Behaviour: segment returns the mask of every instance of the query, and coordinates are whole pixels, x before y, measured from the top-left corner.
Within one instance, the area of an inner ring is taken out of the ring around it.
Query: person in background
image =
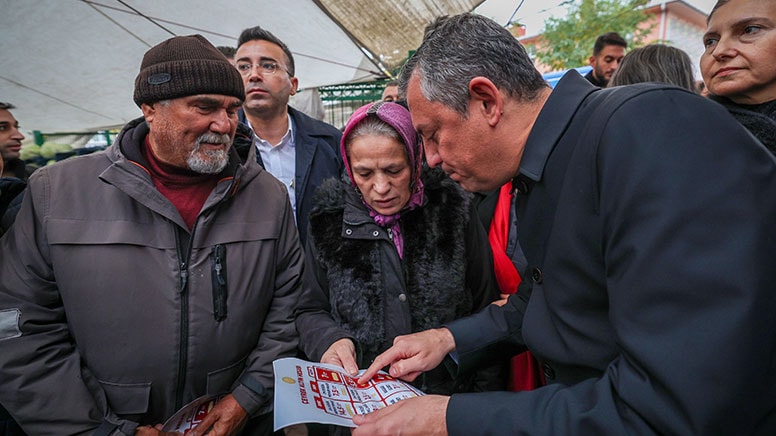
[[[158,426],[186,404],[202,396],[224,395],[190,435],[201,436],[209,429],[220,435],[272,433],[273,359],[295,355],[298,341],[292,314],[302,286],[303,255],[285,187],[257,164],[252,154],[243,162],[231,144],[239,138],[250,140],[250,132],[238,122],[237,112],[245,95],[241,75],[216,48],[200,35],[172,37],[146,51],[135,81],[134,100],[144,115],[124,126],[114,144],[107,149],[39,169],[32,176],[17,220],[0,242],[0,401],[28,434],[159,435]]]
[[[11,112],[15,107],[9,103],[0,102],[0,156],[4,162],[4,168],[0,174],[0,177],[15,177],[25,182],[32,172],[20,158],[20,153],[24,136],[19,129],[19,124]]]
[[[617,69],[621,60],[624,56],[627,48],[627,42],[617,32],[609,32],[598,36],[594,44],[593,52],[589,59],[589,65],[593,68],[589,73],[584,76],[590,83],[603,88],[606,87],[612,75]]]
[[[386,83],[382,95],[382,101],[389,102],[397,102],[402,100],[399,95],[398,85],[398,81],[392,80]]]
[[[0,154],[2,158],[0,162],[0,237],[4,234],[13,222],[20,206],[28,174],[24,163],[19,157],[21,147],[24,136],[19,129],[19,124],[10,110],[15,108],[12,104],[0,102]],[[0,421],[4,412],[0,405]]]
[[[616,86],[648,82],[656,82],[672,84],[696,92],[692,61],[688,54],[681,49],[663,44],[651,44],[642,47],[636,48],[626,54],[621,61],[619,66],[610,79],[608,86]]]
[[[236,48],[231,46],[218,46],[216,47],[229,61],[229,62],[235,65],[235,60]]]
[[[0,158],[0,198],[0,238],[6,232],[13,222],[21,206],[21,201],[24,196],[24,189],[27,185],[27,173],[24,163],[18,156],[25,136],[19,130],[19,123],[10,111],[15,108],[13,104],[0,102]],[[8,436],[20,436],[25,434],[5,408],[0,404],[0,434]],[[5,173],[6,160],[10,163],[12,169]]]
[[[760,140],[771,152],[776,153],[776,2],[767,0],[718,0],[707,18],[707,29],[703,39],[705,50],[701,56],[700,67],[710,98],[724,105],[738,121]]]
[[[408,109],[394,102],[377,102],[362,106],[350,118],[345,128],[341,148],[348,178],[326,180],[317,194],[318,201],[311,215],[305,267],[307,285],[298,305],[296,322],[302,351],[311,359],[341,366],[354,375],[390,346],[396,336],[432,328],[477,311],[498,298],[488,241],[469,195],[439,169],[422,169],[422,147],[417,141]],[[443,365],[419,377],[416,385],[425,392],[446,394],[461,392],[501,389],[505,387],[504,362],[475,377],[453,378]]]
[[[592,85],[572,69],[551,90],[520,43],[498,23],[473,13],[439,18],[426,29],[423,42],[400,74],[400,88],[405,90],[414,126],[423,142],[428,166],[441,167],[466,190],[479,193],[496,189],[511,180],[517,193],[518,240],[528,261],[519,290],[503,306],[491,305],[476,314],[424,332],[397,337],[392,347],[377,358],[357,382],[363,383],[388,364],[392,376],[412,380],[455,352],[459,371],[465,371],[491,359],[529,349],[540,362],[548,384],[532,391],[430,395],[408,399],[371,413],[354,417],[354,436],[396,434],[472,435],[543,434],[725,434],[776,435],[776,328],[773,255],[776,251],[776,159],[720,105],[671,85],[652,83],[601,89]]]
[[[244,104],[239,114],[241,122],[247,123],[256,137],[256,158],[263,167],[286,186],[294,212],[301,240],[304,246],[307,233],[307,226],[314,192],[325,178],[338,177],[342,174],[342,162],[339,152],[340,131],[327,123],[313,119],[288,105],[289,97],[295,93],[298,86],[293,55],[287,46],[270,32],[258,26],[243,30],[239,38],[235,64],[242,77],[246,92]],[[247,151],[237,150],[244,156]]]
[[[15,177],[0,177],[0,217],[4,217],[7,209],[14,199],[24,190],[26,183]],[[24,433],[5,408],[0,403],[0,434],[7,436],[23,436]],[[18,132],[17,125],[13,119],[14,124],[10,125],[0,110],[0,144],[6,144],[11,136],[15,136],[14,129]],[[12,221],[7,223],[4,219],[0,221],[0,237],[4,234]],[[4,167],[4,160],[0,158],[0,174],[2,174]],[[0,103],[6,110],[13,107],[12,105],[5,103]],[[17,135],[22,136],[19,140],[20,142],[24,136],[20,133]]]
[[[698,94],[704,97],[708,97],[708,90],[706,86],[704,81],[701,79],[697,79],[699,80],[695,80],[695,82],[694,91]]]

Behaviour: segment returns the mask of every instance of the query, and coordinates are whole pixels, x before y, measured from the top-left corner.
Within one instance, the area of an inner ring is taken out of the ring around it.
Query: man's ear
[[[299,87],[298,78],[294,77],[290,77],[291,86],[291,90],[290,95],[294,95],[297,93],[298,85]]]
[[[491,80],[485,77],[479,76],[470,80],[469,84],[470,106],[480,113],[487,120],[489,125],[494,126],[497,124],[503,114],[503,106],[504,102],[501,92]]]
[[[156,108],[153,104],[143,103],[141,105],[141,109],[146,122],[151,123],[154,117],[156,112]]]
[[[588,60],[590,66],[595,66],[596,57],[591,55]]]

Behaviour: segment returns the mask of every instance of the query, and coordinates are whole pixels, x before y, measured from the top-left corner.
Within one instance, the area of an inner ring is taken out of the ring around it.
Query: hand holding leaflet
[[[381,371],[372,379],[363,384],[357,384],[357,377],[350,376],[345,369],[337,366],[310,362],[294,358],[283,358],[273,362],[275,377],[274,419],[275,430],[294,424],[309,422],[313,422],[351,427],[356,427],[352,420],[353,416],[372,412],[405,399],[425,395],[420,390]]]
[[[161,430],[165,432],[177,432],[185,436],[190,431],[204,419],[208,413],[212,410],[216,403],[223,395],[218,396],[203,396],[196,399],[184,406],[179,410],[165,422]]]

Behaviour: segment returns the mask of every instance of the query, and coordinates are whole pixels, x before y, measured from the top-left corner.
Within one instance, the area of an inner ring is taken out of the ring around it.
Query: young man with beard
[[[258,161],[267,171],[283,182],[288,191],[303,245],[306,241],[308,221],[313,204],[312,198],[315,191],[324,179],[341,176],[343,165],[339,150],[341,132],[333,126],[310,117],[288,105],[290,96],[295,94],[299,83],[295,75],[295,65],[292,52],[282,41],[266,30],[258,26],[243,30],[239,38],[237,52],[235,56],[236,67],[242,76],[246,92],[245,99],[240,115],[240,121],[246,123],[255,134]],[[248,151],[239,150],[243,156]]]
[[[593,53],[589,59],[589,64],[593,68],[589,73],[584,76],[590,83],[603,88],[606,87],[613,74],[618,68],[620,62],[624,56],[627,48],[627,42],[617,32],[609,32],[599,36],[596,40],[593,49]]]
[[[171,38],[151,48],[144,56],[135,84],[134,98],[144,116],[129,123],[109,149],[38,170],[32,177],[16,223],[0,243],[0,401],[28,434],[159,434],[158,426],[184,405],[203,395],[224,395],[193,434],[236,434],[241,427],[253,434],[271,434],[273,359],[294,355],[298,339],[291,314],[301,285],[302,253],[285,187],[256,163],[252,153],[243,162],[234,150],[233,141],[250,139],[248,131],[240,131],[237,113],[245,93],[239,73],[203,36],[195,35]]]

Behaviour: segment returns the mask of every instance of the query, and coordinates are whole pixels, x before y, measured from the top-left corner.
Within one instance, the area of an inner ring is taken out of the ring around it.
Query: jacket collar
[[[571,70],[561,78],[545,103],[539,114],[526,142],[520,165],[519,173],[536,182],[541,180],[545,166],[549,156],[568,126],[579,107],[588,95],[601,89],[594,86],[580,75],[577,71]]]
[[[319,128],[319,124],[315,122],[316,120],[306,115],[300,111],[288,106],[287,108],[289,116],[294,124],[294,134],[297,145],[303,141],[303,136],[312,138],[317,137],[330,137],[331,135],[327,130]],[[243,108],[238,109],[238,119],[242,124],[249,125]]]
[[[368,211],[361,201],[360,193],[352,185],[345,175],[341,181],[341,188],[344,194],[343,209],[343,222],[347,224],[354,225],[372,224],[376,226],[373,219],[369,215]]]
[[[4,177],[0,179],[0,218],[5,209],[13,198],[24,190],[26,186],[26,182],[18,178],[12,177]]]

